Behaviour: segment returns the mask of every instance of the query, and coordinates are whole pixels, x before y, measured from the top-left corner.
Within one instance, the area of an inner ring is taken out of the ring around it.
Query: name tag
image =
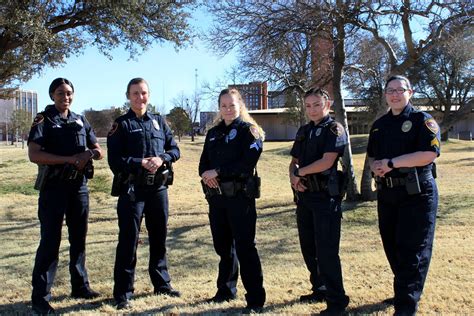
[[[131,133],[140,132],[144,130],[140,128],[141,129],[135,129],[131,131]]]

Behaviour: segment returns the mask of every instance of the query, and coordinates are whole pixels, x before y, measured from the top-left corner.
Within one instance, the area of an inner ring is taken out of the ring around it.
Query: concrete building
[[[0,99],[0,140],[5,141],[8,132],[8,139],[11,140],[14,135],[14,131],[9,129],[10,121],[12,113],[16,110],[24,110],[30,113],[32,118],[34,118],[38,111],[38,96],[36,91],[30,91],[18,89],[18,90],[13,91],[11,99]]]

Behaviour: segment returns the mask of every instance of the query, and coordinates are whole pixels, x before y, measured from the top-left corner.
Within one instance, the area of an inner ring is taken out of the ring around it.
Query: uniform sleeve
[[[345,147],[348,143],[347,133],[341,124],[334,122],[329,128],[327,139],[324,145],[324,152],[335,152],[342,156],[344,152]]]
[[[369,134],[369,136],[367,148],[367,153],[368,157],[372,158],[376,157],[375,148],[375,139],[376,133],[378,130],[376,127],[375,123],[374,123],[371,128]]]
[[[225,165],[219,166],[219,175],[223,177],[246,177],[252,175],[259,158],[263,149],[263,143],[261,138],[256,138],[250,129],[255,127],[247,127],[246,129],[244,138],[242,144],[242,149],[243,155],[242,159],[237,160],[232,162]]]
[[[87,147],[90,148],[98,142],[98,141],[94,132],[90,124],[87,120],[85,116],[82,116],[82,119],[84,123],[84,127],[86,131],[86,135]]]
[[[436,152],[437,156],[441,155],[440,154],[440,129],[437,123],[430,114],[423,112],[423,120],[421,129],[417,139],[417,147],[419,151],[431,151]]]
[[[169,127],[166,122],[162,118],[162,125],[165,136],[165,143],[164,147],[165,153],[162,154],[161,157],[164,161],[169,162],[173,162],[177,161],[180,157],[180,150],[176,142],[173,137],[171,129]]]
[[[28,145],[31,141],[41,146],[44,146],[44,116],[41,114],[37,114],[32,124],[29,134],[27,143]]]
[[[210,164],[209,155],[208,153],[209,135],[213,132],[209,131],[208,132],[205,139],[205,140],[202,153],[201,154],[200,160],[198,168],[199,176],[200,176],[206,171],[211,169]]]
[[[110,167],[114,174],[122,172],[133,173],[137,173],[141,168],[141,162],[143,158],[139,157],[137,158],[133,157],[129,157],[126,151],[124,146],[126,139],[124,132],[123,122],[114,121],[111,129],[108,134],[107,141],[107,155],[108,163]]]
[[[299,158],[301,151],[302,142],[304,138],[304,128],[302,127],[300,127],[297,132],[295,138],[292,148],[290,152],[291,156],[295,158]]]

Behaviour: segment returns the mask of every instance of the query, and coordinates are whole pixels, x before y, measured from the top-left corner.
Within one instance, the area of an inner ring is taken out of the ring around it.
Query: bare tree
[[[341,17],[356,10],[348,10],[342,2],[337,5],[336,10],[331,2],[311,1],[243,2],[238,7],[234,6],[233,1],[224,1],[220,2],[211,2],[206,5],[215,18],[215,26],[207,38],[210,44],[224,54],[234,48],[238,48],[241,54],[240,63],[248,74],[263,77],[285,89],[293,89],[297,94],[296,98],[301,106],[302,93],[310,86],[316,84],[324,86],[323,82],[315,82],[312,71],[312,41],[314,37],[321,36],[321,32],[326,33],[344,53],[344,22]],[[334,78],[334,71],[339,71],[333,89],[335,96],[335,112],[347,129],[347,120],[341,94],[341,79],[344,62],[344,57],[339,49],[338,56],[340,62],[333,72],[329,70],[328,79]],[[343,160],[347,163],[350,180],[347,198],[352,200],[357,198],[357,186],[352,166],[351,152],[350,144]],[[342,30],[336,28],[338,21],[342,23]],[[337,10],[345,10],[342,14]],[[333,34],[340,34],[333,38]]]
[[[454,123],[464,118],[472,112],[474,104],[472,87],[474,82],[473,77],[474,44],[473,40],[472,25],[467,27],[460,25],[444,34],[445,40],[441,42],[421,58],[418,66],[413,69],[410,76],[415,82],[415,92],[428,100],[426,104],[441,114],[440,126],[442,135],[442,140],[448,140],[448,131]]]
[[[397,2],[385,1],[379,1],[365,5],[358,15],[353,16],[346,22],[369,33],[384,49],[388,57],[389,70],[387,76],[398,74],[405,74],[412,68],[418,65],[424,56],[443,40],[443,36],[453,24],[472,25],[472,17],[474,10],[469,1],[419,1],[403,0],[402,5]],[[361,187],[363,196],[372,196],[374,195],[363,191],[371,187],[372,178],[367,158],[364,165]],[[382,101],[376,112],[376,119],[386,113],[387,105]],[[400,38],[404,54],[400,54],[396,48],[400,43],[394,38]],[[400,37],[395,33],[401,29],[403,35]],[[420,24],[423,29],[419,32]]]

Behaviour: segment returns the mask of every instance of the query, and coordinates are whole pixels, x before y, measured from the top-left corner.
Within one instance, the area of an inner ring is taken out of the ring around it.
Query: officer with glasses
[[[386,101],[390,108],[387,114],[375,121],[370,131],[367,153],[369,158],[370,166],[376,181],[378,194],[378,210],[379,228],[385,252],[394,276],[394,299],[395,315],[412,315],[416,313],[431,259],[437,209],[438,205],[438,192],[435,180],[436,174],[434,159],[440,155],[440,133],[438,125],[431,115],[415,109],[410,102],[413,92],[409,80],[403,76],[393,76],[388,79],[385,88]]]

